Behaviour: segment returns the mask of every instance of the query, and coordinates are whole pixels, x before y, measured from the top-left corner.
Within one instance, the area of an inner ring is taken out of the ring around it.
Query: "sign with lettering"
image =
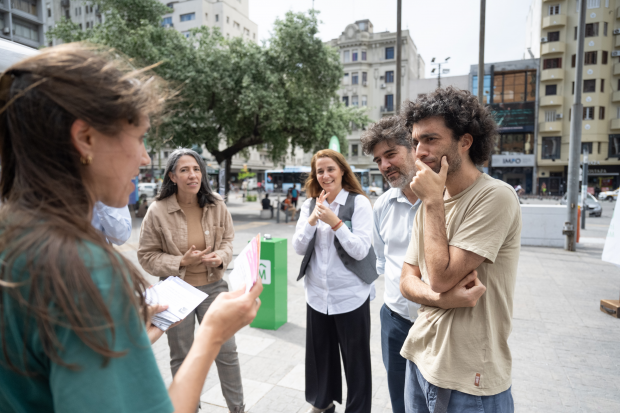
[[[518,154],[516,155],[492,155],[492,167],[533,167],[535,164],[535,155]]]

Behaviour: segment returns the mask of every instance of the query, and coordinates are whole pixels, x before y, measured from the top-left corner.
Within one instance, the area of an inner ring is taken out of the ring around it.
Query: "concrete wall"
[[[522,222],[521,245],[526,246],[559,247],[563,247],[565,238],[562,234],[562,230],[567,216],[567,207],[563,205],[521,205],[522,217]]]

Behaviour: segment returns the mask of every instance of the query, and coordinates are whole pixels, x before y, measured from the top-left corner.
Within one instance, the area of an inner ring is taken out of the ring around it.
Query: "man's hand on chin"
[[[426,204],[438,202],[443,202],[443,196],[449,165],[446,156],[443,156],[441,162],[441,168],[439,173],[435,173],[430,167],[420,160],[416,160],[417,173],[410,184],[410,187],[422,202]]]

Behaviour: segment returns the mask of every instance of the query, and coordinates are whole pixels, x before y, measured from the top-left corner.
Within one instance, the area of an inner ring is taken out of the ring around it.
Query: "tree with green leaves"
[[[99,7],[106,17],[103,23],[81,32],[75,23],[65,21],[49,32],[49,36],[65,41],[87,41],[115,48],[135,60],[137,65],[148,66],[161,63],[152,70],[179,89],[179,98],[171,104],[171,114],[149,141],[155,148],[168,143],[187,147],[202,143],[219,163],[228,160],[226,179],[229,180],[231,157],[256,145],[267,145],[272,159],[280,159],[290,147],[310,151],[326,148],[332,135],[338,136],[345,149],[344,138],[349,133],[353,124],[364,125],[370,122],[363,109],[347,107],[340,103],[337,93],[344,72],[337,51],[325,45],[318,37],[318,21],[316,12],[302,13],[287,12],[283,19],[276,19],[271,38],[262,45],[239,38],[225,39],[218,31],[203,27],[193,29],[187,38],[176,31],[161,27],[161,18],[168,8],[156,0],[100,0]]]

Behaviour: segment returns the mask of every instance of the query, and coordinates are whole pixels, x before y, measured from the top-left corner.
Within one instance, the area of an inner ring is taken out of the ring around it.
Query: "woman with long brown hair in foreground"
[[[143,141],[152,119],[162,110],[165,91],[158,78],[148,76],[108,53],[74,43],[48,49],[9,68],[0,78],[0,144],[2,171],[0,182],[0,261],[0,404],[3,412],[194,412],[208,371],[220,348],[237,330],[250,322],[256,314],[262,285],[258,283],[248,295],[241,291],[220,294],[203,319],[190,351],[167,392],[151,349],[149,335],[155,340],[162,333],[148,323],[149,313],[144,298],[146,283],[136,268],[113,249],[90,223],[94,203],[98,201],[112,207],[124,207],[133,188],[132,179],[149,160]]]
[[[335,412],[334,401],[342,403],[342,391],[340,357],[341,352],[347,383],[346,413],[371,413],[372,383],[370,356],[370,300],[374,281],[378,276],[376,272],[376,259],[371,243],[373,225],[372,206],[343,155],[327,148],[316,153],[311,160],[311,172],[305,184],[307,199],[302,206],[293,241],[293,247],[298,254],[304,255],[298,279],[304,278],[307,306],[305,389],[306,401],[312,405],[307,413]]]

